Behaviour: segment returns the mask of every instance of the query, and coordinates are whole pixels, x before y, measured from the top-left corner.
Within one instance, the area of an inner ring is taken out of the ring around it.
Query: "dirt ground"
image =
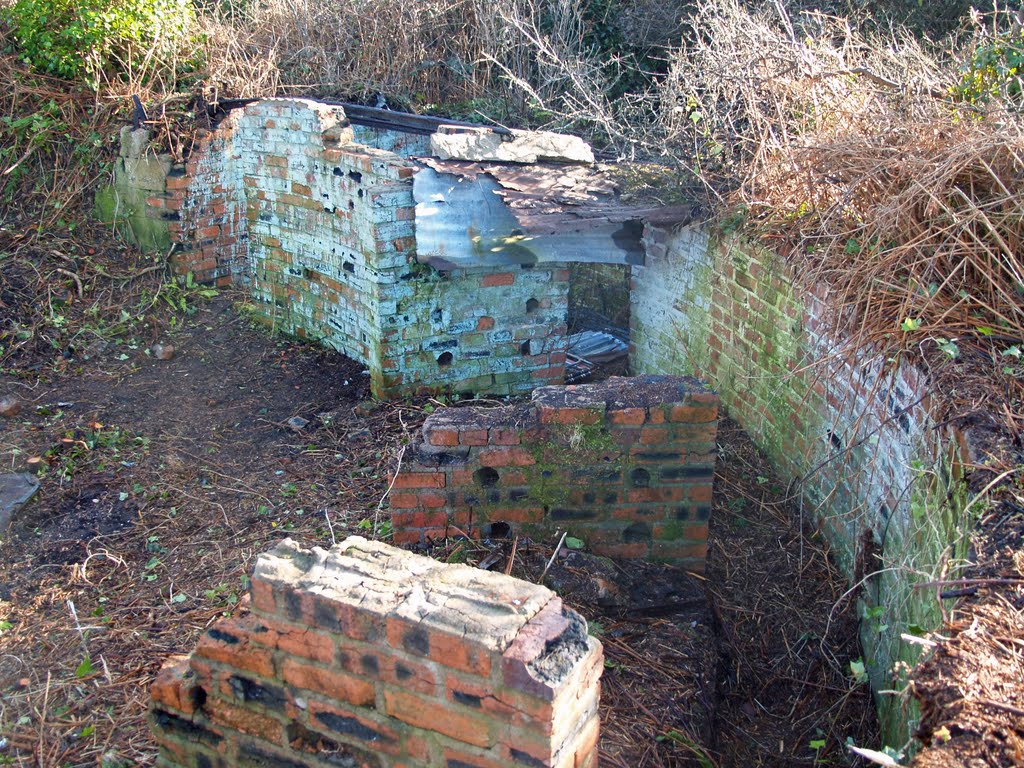
[[[0,542],[0,763],[28,766],[151,765],[156,754],[144,725],[149,682],[166,656],[191,650],[200,632],[238,605],[255,557],[283,535],[324,546],[350,532],[387,537],[386,487],[397,456],[429,411],[447,404],[428,400],[379,404],[368,402],[368,378],[359,365],[334,353],[274,337],[250,321],[243,296],[172,284],[154,263],[97,235],[86,242],[45,242],[18,251],[18,241],[4,244],[18,258],[3,262],[0,397],[15,396],[22,410],[0,423],[2,471],[20,471],[32,457],[41,459],[41,490]],[[607,655],[602,704],[602,764],[617,767],[848,765],[844,742],[871,745],[876,741],[870,695],[848,677],[849,662],[859,656],[852,606],[840,606],[831,625],[826,619],[845,587],[813,533],[804,534],[779,482],[744,434],[730,422],[722,422],[708,570],[703,578],[662,567],[562,553],[546,579],[588,618]],[[505,569],[511,542],[474,543],[441,541],[432,554]],[[551,555],[554,542],[518,542],[511,572],[533,579]],[[154,343],[175,347],[169,360],[158,360]]]

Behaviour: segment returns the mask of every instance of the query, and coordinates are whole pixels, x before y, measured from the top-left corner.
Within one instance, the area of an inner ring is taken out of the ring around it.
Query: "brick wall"
[[[958,436],[935,429],[929,411],[932,402],[926,375],[904,361],[892,361],[859,348],[838,330],[828,307],[829,296],[823,286],[800,287],[782,256],[741,239],[710,234],[690,226],[673,232],[649,230],[647,264],[633,268],[631,307],[631,367],[638,373],[691,374],[708,380],[719,392],[724,409],[743,426],[801,498],[807,521],[819,524],[850,581],[878,572],[862,584],[864,658],[876,690],[901,688],[909,664],[913,665],[921,648],[903,643],[899,635],[939,626],[940,606],[913,583],[942,576],[948,556],[964,550],[959,477],[955,456]],[[891,743],[902,743],[913,728],[907,697],[880,697],[882,721]]]
[[[475,537],[525,535],[540,537],[567,530],[599,554],[627,557],[653,557],[703,571],[714,468],[718,397],[692,378],[657,377],[613,378],[604,382],[573,387],[546,387],[536,390],[530,403],[499,408],[449,408],[432,414],[424,424],[420,442],[408,452],[389,496],[395,543],[414,544],[461,533]]]
[[[259,557],[252,580],[251,609],[211,625],[190,656],[170,660],[153,685],[150,727],[160,747],[159,765],[192,768],[358,766],[362,768],[499,768],[597,768],[598,708],[602,662],[601,644],[587,635],[586,622],[544,587],[466,566],[445,564],[353,536],[330,550],[303,550],[288,539]]]
[[[568,271],[560,266],[465,269],[442,272],[416,262],[412,176],[419,167],[407,156],[429,149],[429,137],[363,127],[353,130],[341,108],[297,98],[260,101],[230,113],[214,131],[201,134],[186,163],[167,168],[162,190],[147,176],[144,189],[129,192],[146,200],[136,219],[164,225],[175,244],[173,262],[177,275],[193,274],[198,281],[248,287],[258,314],[275,330],[324,343],[369,366],[373,394],[379,398],[443,392],[466,392],[505,395],[527,392],[536,386],[564,381]]]

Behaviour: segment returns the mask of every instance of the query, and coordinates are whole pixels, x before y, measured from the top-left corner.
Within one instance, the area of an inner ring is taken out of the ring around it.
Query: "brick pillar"
[[[171,659],[153,684],[150,726],[160,749],[159,765],[204,768],[235,766],[344,766],[378,768],[499,768],[597,768],[598,708],[602,646],[587,634],[586,622],[547,588],[463,565],[448,565],[376,542],[352,536],[330,550],[303,550],[287,539],[259,558],[252,580],[251,609],[212,625],[191,656]]]

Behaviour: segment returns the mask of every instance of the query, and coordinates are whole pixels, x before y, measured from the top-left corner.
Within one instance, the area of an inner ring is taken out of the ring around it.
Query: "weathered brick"
[[[151,698],[157,705],[176,710],[188,716],[194,713],[205,695],[200,689],[191,673],[188,656],[179,655],[169,657],[157,675],[151,687]]]
[[[253,630],[257,623],[253,617],[244,617],[236,619],[230,619],[219,623],[201,636],[195,652],[197,656],[267,677],[273,677],[275,671],[272,653],[269,649],[254,645],[252,641]]]
[[[394,479],[391,488],[398,489],[443,488],[445,485],[445,474],[437,472],[417,472],[413,473],[408,472],[398,474]]]
[[[427,699],[411,693],[389,689],[384,693],[385,707],[387,714],[415,727],[442,734],[458,741],[484,748],[492,746],[495,742],[492,723],[489,718],[464,712],[455,712],[452,708],[441,705],[435,699]]]
[[[495,273],[486,275],[481,278],[481,287],[509,286],[513,285],[515,280],[515,274],[506,272],[504,273]]]
[[[372,683],[347,674],[286,658],[282,665],[282,678],[287,684],[322,694],[328,697],[345,703],[363,707],[373,705],[375,698],[375,691]]]
[[[256,736],[275,744],[282,744],[285,730],[282,722],[270,716],[246,707],[233,705],[223,700],[214,700],[209,703],[205,710],[212,724],[232,729],[239,732]]]

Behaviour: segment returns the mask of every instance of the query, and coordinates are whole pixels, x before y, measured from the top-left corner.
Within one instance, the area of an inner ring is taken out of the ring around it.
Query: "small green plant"
[[[692,754],[701,768],[715,768],[715,763],[704,749],[691,738],[685,734],[677,730],[673,729],[664,734],[657,737],[657,741],[670,741],[683,747]]]
[[[1013,105],[1020,105],[1024,95],[1024,33],[1014,23],[1009,31],[996,29],[987,30],[963,66],[959,82],[953,88],[953,96],[970,104],[978,104],[1001,98]]]
[[[816,738],[809,741],[808,748],[815,752],[814,764],[818,765],[822,764],[821,757],[821,750],[827,745],[827,740],[823,738]]]
[[[75,672],[75,676],[79,678],[83,678],[88,676],[93,673],[93,668],[90,657],[87,654],[76,668]]]
[[[205,287],[196,281],[193,273],[189,272],[180,282],[169,281],[162,284],[156,298],[162,299],[172,310],[191,315],[195,313],[195,303],[197,298],[208,299],[216,297],[219,293],[215,288]]]
[[[391,537],[393,533],[392,525],[390,520],[377,521],[376,523],[372,520],[368,518],[361,521],[357,527],[362,530],[371,532],[375,538],[382,539],[387,539]]]

